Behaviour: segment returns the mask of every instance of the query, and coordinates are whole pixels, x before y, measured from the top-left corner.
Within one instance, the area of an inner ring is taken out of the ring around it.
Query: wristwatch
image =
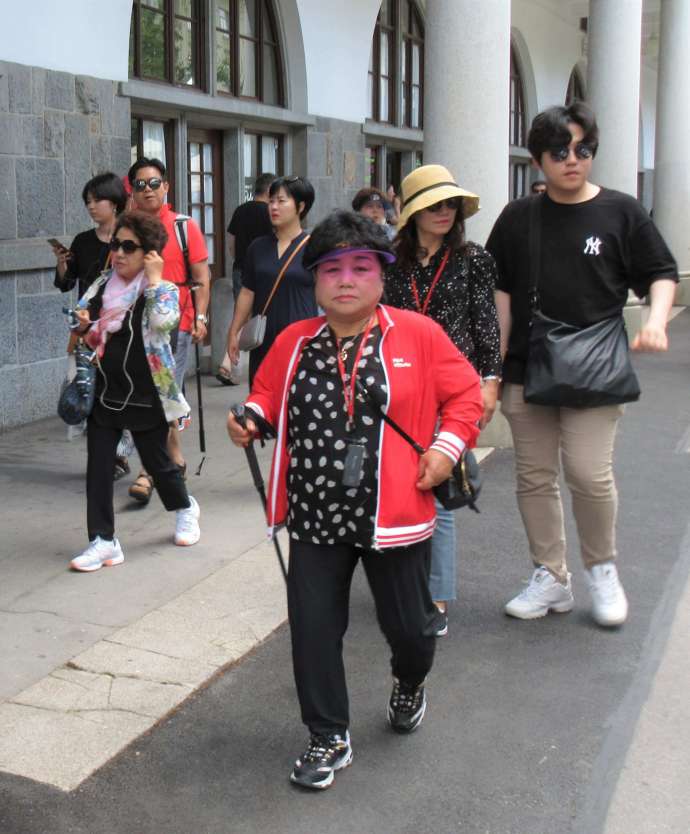
[[[199,313],[201,314],[197,314],[196,319],[201,322],[206,326],[207,325],[209,320],[207,315],[205,314]]]

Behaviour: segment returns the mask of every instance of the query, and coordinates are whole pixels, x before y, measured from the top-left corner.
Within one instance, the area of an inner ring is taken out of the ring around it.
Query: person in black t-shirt
[[[233,297],[236,302],[242,286],[242,273],[247,249],[256,238],[272,234],[272,228],[268,207],[269,197],[269,188],[276,175],[272,173],[263,173],[255,181],[253,199],[236,207],[227,229],[229,241],[229,254],[233,259],[232,282]],[[234,373],[227,351],[216,373],[216,379],[224,385],[235,385],[239,382]]]
[[[618,626],[627,619],[628,603],[616,569],[615,523],[618,500],[612,470],[614,435],[623,406],[574,409],[524,403],[523,386],[530,327],[529,204],[541,200],[539,221],[541,225],[539,307],[545,316],[583,327],[622,313],[630,289],[640,297],[650,295],[651,309],[646,323],[632,341],[632,350],[663,351],[667,349],[666,325],[677,282],[677,264],[649,216],[633,197],[590,183],[589,176],[598,145],[598,128],[590,107],[577,101],[569,107],[553,107],[534,118],[527,145],[547,184],[546,194],[513,201],[500,214],[486,244],[498,267],[496,300],[504,359],[502,409],[511,427],[515,446],[518,503],[528,537],[535,570],[528,586],[505,606],[506,613],[526,620],[572,609],[574,602],[566,562],[563,511],[558,485],[561,465],[570,493],[596,622],[603,626]]]

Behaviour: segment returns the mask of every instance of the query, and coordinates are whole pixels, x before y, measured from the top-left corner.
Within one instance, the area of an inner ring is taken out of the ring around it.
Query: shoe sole
[[[515,618],[526,620],[537,619],[545,617],[550,612],[561,614],[571,612],[574,607],[574,601],[569,601],[556,604],[538,612],[517,612],[509,610],[507,606],[503,609],[506,615]]]
[[[201,535],[200,533],[197,538],[192,541],[181,541],[174,537],[174,545],[184,547],[192,546],[199,542]]]
[[[352,764],[353,756],[351,749],[348,758],[333,768],[325,779],[318,783],[304,782],[294,776],[294,770],[290,776],[291,783],[304,788],[315,790],[324,790],[331,787],[335,779],[335,772],[344,769]]]
[[[116,557],[104,561],[99,565],[95,566],[83,567],[76,566],[71,562],[69,566],[71,570],[79,572],[93,572],[98,570],[103,567],[109,567],[116,566],[124,562],[124,556]]]
[[[390,712],[391,711],[387,711],[388,722],[392,728],[396,733],[406,735],[416,731],[422,722],[425,716],[427,705],[426,699],[423,704],[421,714],[416,721],[416,723],[410,728],[405,728],[394,726]]]
[[[130,489],[128,493],[131,498],[132,498],[142,505],[146,505],[150,502],[151,494],[146,495],[143,492],[133,491]]]
[[[442,637],[447,636],[448,632],[448,626],[446,626],[441,629],[437,630],[435,634],[436,637]]]

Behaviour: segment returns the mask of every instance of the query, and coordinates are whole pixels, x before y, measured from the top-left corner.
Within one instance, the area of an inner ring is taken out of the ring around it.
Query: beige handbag
[[[308,234],[296,247],[280,271],[261,313],[254,316],[247,321],[240,330],[238,335],[239,349],[243,351],[250,351],[260,346],[263,342],[265,335],[267,319],[266,313],[271,302],[286,272],[294,258],[307,242],[310,239]]]

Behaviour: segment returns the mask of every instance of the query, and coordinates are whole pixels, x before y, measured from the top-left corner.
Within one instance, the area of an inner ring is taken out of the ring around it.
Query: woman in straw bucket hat
[[[417,311],[434,319],[463,353],[481,376],[484,411],[479,425],[483,429],[492,418],[496,405],[501,365],[498,324],[494,300],[496,269],[493,257],[480,245],[465,240],[464,220],[479,211],[479,197],[459,186],[450,171],[442,165],[432,164],[419,167],[405,178],[401,185],[402,204],[395,247],[397,262],[388,269],[386,287],[387,301],[392,306]],[[437,527],[432,542],[430,591],[440,613],[438,636],[446,635],[448,627],[447,604],[456,598],[456,541],[454,515],[437,503]]]

